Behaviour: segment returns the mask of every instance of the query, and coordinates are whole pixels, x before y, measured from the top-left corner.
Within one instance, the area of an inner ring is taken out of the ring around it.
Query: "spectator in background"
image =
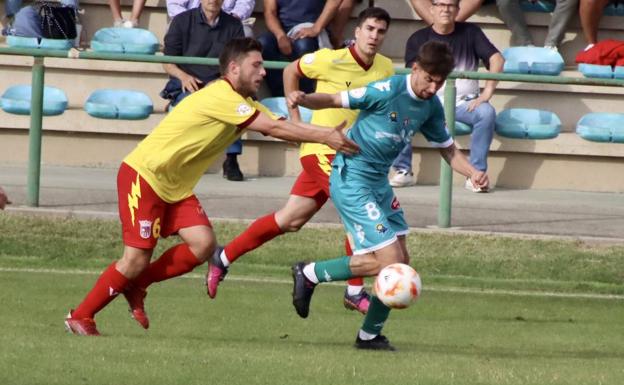
[[[459,0],[435,0],[430,7],[433,24],[412,34],[406,43],[405,60],[406,65],[409,69],[417,58],[417,54],[421,46],[431,40],[443,41],[450,45],[455,62],[455,71],[476,71],[481,60],[491,73],[502,72],[504,61],[503,57],[476,24],[465,22],[455,22],[459,9]],[[494,132],[496,112],[489,101],[495,91],[496,81],[486,81],[484,89],[480,93],[478,80],[457,79],[456,120],[471,125],[473,129],[470,147],[470,162],[478,171],[487,172],[487,157]],[[394,161],[393,166],[395,173],[390,178],[390,184],[395,187],[403,187],[413,183],[412,164],[412,146],[409,142]],[[488,192],[487,188],[474,187],[468,177],[464,187],[474,192]],[[444,87],[437,94],[442,100],[444,93]]]
[[[253,37],[253,33],[252,29],[253,21],[250,17],[255,7],[255,0],[224,0],[221,9],[230,15],[238,19],[243,23],[244,33],[246,37]],[[200,0],[167,0],[166,3],[168,15],[170,19],[187,10],[197,8],[200,4]]]
[[[6,205],[11,203],[8,198],[7,194],[5,192],[1,186],[0,188],[0,210],[4,210],[4,209]]]
[[[585,50],[592,48],[598,41],[597,36],[599,23],[603,13],[604,9],[611,0],[580,0],[580,7],[579,12],[581,25],[583,33],[588,45]]]
[[[243,27],[240,20],[222,10],[223,0],[200,0],[200,6],[177,14],[172,20],[164,40],[164,54],[172,56],[218,57],[227,43],[232,39],[244,36]],[[216,66],[164,63],[163,68],[170,75],[170,79],[161,93],[162,98],[171,100],[171,107],[175,107],[184,98],[220,76],[219,70]],[[237,161],[237,156],[242,153],[242,141],[239,139],[226,149],[226,159],[223,165],[223,174],[229,181],[242,181],[244,177]]]
[[[258,39],[263,47],[263,56],[264,60],[293,61],[307,53],[313,52],[321,48],[331,48],[331,43],[325,29],[334,16],[342,0],[300,0],[296,1],[288,0],[264,0],[264,18],[269,31],[260,35]],[[284,96],[283,89],[282,70],[267,70],[266,80],[272,96]],[[306,92],[313,92],[314,83],[307,78],[301,82],[301,89]],[[319,45],[319,40],[324,40],[323,44]]]
[[[41,15],[41,8],[43,4],[35,2],[32,4],[20,8],[22,4],[22,0],[9,0],[5,6],[8,17],[14,19],[9,27],[8,25],[5,31],[7,35],[23,37],[42,38],[52,38],[47,35],[44,27],[45,23]],[[71,15],[74,23],[78,20],[77,18],[78,0],[48,0],[49,3],[58,3],[65,7],[72,9]],[[55,22],[58,28],[67,36],[63,38],[73,39],[77,36],[66,28],[61,28],[62,23]],[[76,24],[74,24],[74,31],[75,33]]]
[[[348,22],[352,11],[356,4],[362,2],[362,0],[341,0],[329,27],[330,31],[330,40],[333,48],[337,49],[345,47],[349,45],[345,40],[344,32],[346,25]]]
[[[455,21],[462,22],[466,20],[479,10],[484,0],[461,0],[461,7],[456,17]],[[415,11],[422,20],[428,25],[432,25],[434,21],[430,11],[430,7],[431,3],[430,0],[410,0],[411,4]]]
[[[534,44],[524,17],[524,13],[521,8],[519,0],[496,0],[497,6],[503,20],[512,33],[512,45],[525,46],[533,46]],[[562,41],[567,27],[574,15],[576,14],[579,0],[556,0],[556,5],[549,24],[548,31],[544,44],[545,48],[557,50],[559,45]]]
[[[109,4],[113,18],[113,27],[136,28],[139,23],[139,19],[145,5],[146,0],[133,0],[132,11],[129,19],[124,19],[121,12],[121,6],[120,4],[121,0],[109,0]]]

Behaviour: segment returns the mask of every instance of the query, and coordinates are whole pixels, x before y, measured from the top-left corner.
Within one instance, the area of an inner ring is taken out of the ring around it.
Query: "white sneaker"
[[[115,20],[113,24],[113,27],[116,28],[123,28],[123,26],[126,21],[127,20],[121,19],[119,20]]]
[[[398,169],[389,179],[390,185],[394,187],[405,187],[410,186],[414,184],[413,174],[411,171],[407,170]]]
[[[470,178],[467,178],[464,185],[465,189],[466,189],[475,193],[488,193],[489,191],[489,189],[487,188],[475,187],[472,183]]]
[[[544,48],[545,48],[558,53],[559,52],[557,47],[555,46],[551,46],[545,45]]]
[[[133,20],[124,20],[122,24],[122,27],[125,28],[135,28],[138,26],[138,22]]]

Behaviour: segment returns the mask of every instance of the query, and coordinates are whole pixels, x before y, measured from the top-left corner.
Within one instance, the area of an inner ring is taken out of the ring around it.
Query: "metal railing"
[[[34,64],[32,70],[32,92],[29,139],[29,156],[27,186],[27,205],[35,207],[39,204],[42,130],[43,94],[45,67],[43,61],[44,57],[79,59],[124,61],[154,63],[192,64],[218,65],[218,58],[209,58],[132,54],[121,54],[74,50],[57,50],[28,48],[0,47],[0,55],[9,55],[30,56],[34,57]],[[616,79],[594,79],[570,77],[497,73],[497,74],[474,72],[454,72],[449,75],[446,85],[444,100],[444,106],[446,121],[450,132],[454,137],[455,129],[455,98],[456,94],[455,79],[461,79],[488,80],[569,85],[602,86],[611,86],[624,87],[624,80]],[[440,180],[440,196],[438,212],[438,227],[447,228],[451,226],[452,186],[452,169],[445,161],[441,159]],[[290,63],[283,62],[265,61],[265,67],[271,69],[281,69]],[[396,73],[410,73],[409,69],[397,68]]]

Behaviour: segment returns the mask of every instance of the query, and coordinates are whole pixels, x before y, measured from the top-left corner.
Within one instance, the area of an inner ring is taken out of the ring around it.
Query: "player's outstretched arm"
[[[317,110],[315,109],[334,108],[342,108],[343,106],[341,95],[340,93],[331,94],[319,93],[315,93],[307,94],[301,91],[293,91],[287,95],[287,103],[290,108],[295,108],[300,105],[307,108]]]
[[[473,186],[487,189],[489,186],[489,178],[485,172],[475,169],[463,153],[458,149],[454,143],[451,146],[439,149],[441,155],[450,166],[454,170],[465,176],[470,178]]]
[[[302,77],[297,68],[298,60],[293,62],[286,66],[283,72],[283,77],[284,89],[285,95],[289,95],[290,93],[299,91],[299,82]],[[290,103],[286,103],[291,121],[300,122],[301,118],[300,113],[297,106],[291,107]]]
[[[345,125],[345,121],[333,129],[302,123],[295,124],[285,120],[274,120],[270,118],[265,114],[260,112],[258,116],[245,128],[253,131],[257,131],[270,136],[288,141],[299,142],[313,142],[325,144],[335,150],[350,155],[357,153],[359,149],[358,145],[343,135],[341,131]]]

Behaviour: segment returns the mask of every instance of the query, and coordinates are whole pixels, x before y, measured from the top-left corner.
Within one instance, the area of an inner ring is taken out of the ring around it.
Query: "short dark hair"
[[[357,19],[356,25],[360,28],[366,20],[370,18],[385,21],[388,28],[390,26],[391,18],[387,11],[379,7],[369,7],[360,12]]]
[[[450,46],[447,43],[439,41],[428,41],[420,47],[415,62],[425,71],[431,75],[446,77],[453,71],[455,65],[454,60]]]
[[[238,60],[242,56],[250,52],[255,51],[262,52],[262,44],[253,38],[245,37],[243,38],[235,38],[230,40],[225,46],[219,57],[219,68],[222,75],[225,75],[229,63],[234,60]]]

